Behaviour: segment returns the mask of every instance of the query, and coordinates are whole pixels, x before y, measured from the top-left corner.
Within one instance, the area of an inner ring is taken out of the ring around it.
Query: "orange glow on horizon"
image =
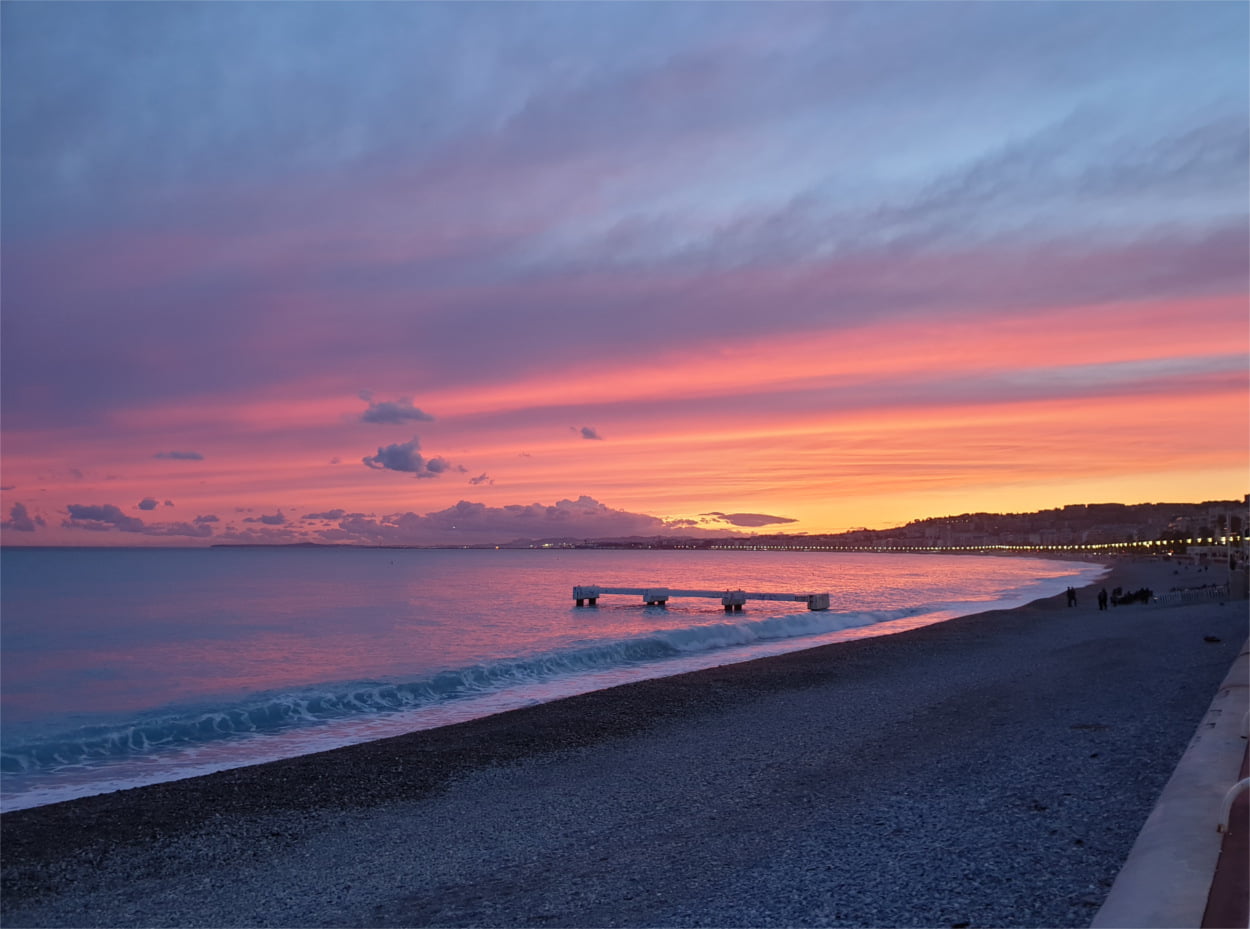
[[[641,362],[620,351],[561,370],[462,391],[377,391],[380,399],[406,397],[436,419],[379,425],[359,421],[366,404],[335,377],[315,374],[281,394],[131,408],[71,439],[49,428],[8,433],[5,453],[6,500],[20,500],[49,524],[43,536],[61,544],[171,544],[171,540],[58,528],[67,504],[115,504],[146,520],[184,522],[214,512],[224,525],[248,515],[283,513],[293,521],[310,512],[430,513],[468,499],[496,507],[590,496],[613,508],[674,519],[709,512],[760,512],[798,520],[772,529],[817,533],[983,509],[1023,512],[1087,500],[1089,493],[1123,502],[1239,498],[1245,493],[1247,374],[1233,359],[1247,352],[1243,299],[1225,298],[1053,309],[1020,316],[969,316],[938,326],[892,324],[792,338],[696,345]],[[418,435],[421,455],[449,460],[450,470],[432,479],[364,467],[361,458]],[[192,448],[203,460],[167,460],[154,454]],[[590,423],[604,440],[583,440],[577,429]],[[31,537],[8,531],[5,544],[27,544]],[[133,509],[146,496],[160,502],[154,511]]]

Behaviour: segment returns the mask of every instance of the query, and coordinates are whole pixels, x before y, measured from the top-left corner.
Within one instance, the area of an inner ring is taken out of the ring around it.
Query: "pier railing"
[[[573,587],[573,597],[577,606],[596,605],[600,596],[607,594],[617,594],[641,596],[647,605],[663,605],[671,598],[719,598],[726,612],[740,612],[747,600],[805,602],[809,611],[829,610],[830,598],[829,593],[791,593],[749,592],[742,590],[681,590],[659,587],[642,588],[626,587],[607,587],[596,585],[582,585]]]

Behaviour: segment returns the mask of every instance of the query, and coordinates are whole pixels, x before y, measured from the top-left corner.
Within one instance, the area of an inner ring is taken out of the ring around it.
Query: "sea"
[[[8,811],[284,758],[445,725],[620,684],[865,637],[895,633],[975,612],[1017,606],[1100,578],[1102,565],[1022,557],[729,550],[445,550],[259,547],[180,549],[5,549],[0,555],[0,810]],[[649,606],[635,595],[604,595],[595,606],[575,606],[572,587],[586,585],[831,594],[831,610],[811,611],[799,602],[749,601],[742,612],[726,613],[717,599],[671,599],[666,606]]]

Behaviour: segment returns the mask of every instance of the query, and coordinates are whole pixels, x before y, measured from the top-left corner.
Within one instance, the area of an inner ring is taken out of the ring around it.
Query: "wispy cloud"
[[[772,525],[779,525],[797,522],[795,518],[749,513],[732,513],[710,512],[700,515],[734,526],[755,528]]]
[[[303,516],[304,520],[312,521],[317,520],[336,520],[341,519],[347,515],[347,511],[343,509],[339,508],[321,512],[316,512],[307,514]]]
[[[942,4],[281,5],[17,4],[6,7],[3,43],[5,323],[0,378],[6,480],[44,515],[88,507],[42,528],[37,538],[114,540],[186,524],[150,522],[155,501],[172,497],[186,513],[310,514],[279,525],[238,523],[231,540],[290,539],[321,518],[385,538],[411,508],[420,538],[455,537],[439,520],[469,482],[492,505],[479,524],[504,533],[503,499],[601,499],[631,515],[714,512],[803,529],[925,515],[935,486],[976,506],[991,486],[1014,486],[1019,509],[1071,500],[1087,474],[1124,473],[1127,486],[1175,487],[1181,476],[1131,449],[1183,443],[1181,397],[1193,432],[1244,419],[1244,303],[1250,291],[1248,9],[1240,4],[970,4],[955,17]],[[1208,454],[1195,481],[1239,495],[1247,441],[1240,432]],[[135,501],[146,521],[78,503],[84,499]],[[1100,452],[1069,462],[1051,450],[1097,446]],[[418,486],[377,477],[378,470],[424,477]],[[981,457],[944,445],[937,423]],[[30,533],[12,513],[5,532]]]

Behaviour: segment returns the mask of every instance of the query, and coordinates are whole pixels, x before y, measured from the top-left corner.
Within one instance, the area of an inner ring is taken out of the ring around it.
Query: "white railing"
[[[671,598],[683,597],[696,598],[719,598],[726,611],[740,611],[747,600],[783,601],[806,602],[808,610],[817,611],[829,610],[830,604],[830,593],[792,593],[748,592],[740,589],[730,590],[680,590],[661,587],[609,587],[597,585],[580,585],[573,588],[573,597],[578,607],[588,602],[592,606],[596,605],[599,598],[605,594],[619,594],[641,596],[647,605],[663,605]]]
[[[1224,602],[1230,599],[1230,590],[1228,584],[1216,586],[1168,592],[1156,596],[1154,602],[1160,605],[1169,606],[1208,602]]]

